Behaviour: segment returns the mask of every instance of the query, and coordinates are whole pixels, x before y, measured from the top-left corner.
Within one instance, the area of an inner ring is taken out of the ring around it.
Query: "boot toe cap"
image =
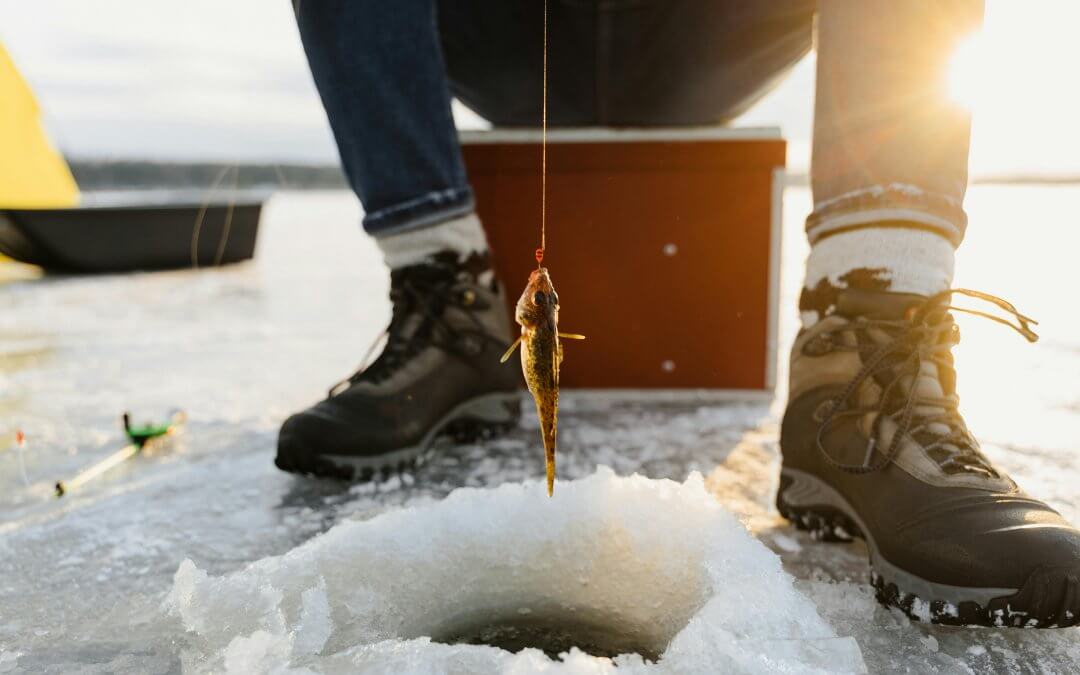
[[[275,464],[279,469],[290,472],[352,479],[352,470],[337,466],[325,459],[325,455],[348,455],[349,438],[355,434],[355,425],[330,415],[320,414],[317,407],[291,415],[282,425],[278,437]]]

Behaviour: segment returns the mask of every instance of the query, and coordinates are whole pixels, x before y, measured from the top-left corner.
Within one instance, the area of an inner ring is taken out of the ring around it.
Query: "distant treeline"
[[[277,188],[303,190],[345,188],[346,183],[339,167],[295,164],[251,164],[183,163],[125,160],[87,160],[69,159],[69,164],[80,189],[85,191],[139,189],[209,189],[217,180],[219,189],[233,190]]]
[[[973,175],[969,181],[973,184],[1008,185],[1073,185],[1080,184],[1080,174],[1074,175],[1065,174],[1055,175],[1040,175],[1014,174],[994,175]],[[789,187],[806,187],[810,185],[809,175],[805,173],[785,173],[784,184]]]
[[[224,190],[271,189],[275,188],[301,190],[347,188],[340,167],[296,164],[240,164],[164,162],[133,160],[68,160],[79,187],[85,191],[139,189],[209,189],[219,179],[218,188]],[[974,176],[971,182],[987,184],[1080,184],[1080,175],[1039,176],[1021,175],[1000,175],[996,176]],[[801,173],[787,173],[784,183],[789,186],[805,186],[809,184],[808,175]]]

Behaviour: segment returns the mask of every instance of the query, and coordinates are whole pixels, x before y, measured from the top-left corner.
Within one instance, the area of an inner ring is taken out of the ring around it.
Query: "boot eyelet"
[[[824,423],[826,419],[835,407],[836,403],[835,399],[826,399],[819,404],[815,409],[812,415],[812,417],[816,423]]]
[[[815,337],[809,340],[803,345],[802,352],[804,355],[814,357],[826,355],[832,351],[834,347],[834,343],[829,335],[824,334]]]
[[[465,306],[472,306],[475,302],[477,298],[475,291],[471,289],[465,289],[462,294],[462,301]]]

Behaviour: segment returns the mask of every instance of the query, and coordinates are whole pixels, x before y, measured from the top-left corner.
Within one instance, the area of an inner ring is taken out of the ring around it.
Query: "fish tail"
[[[547,479],[547,493],[550,498],[553,494],[554,483],[555,477],[555,451],[554,436],[550,440],[545,436],[546,477]]]
[[[537,407],[540,414],[541,428],[545,454],[548,497],[552,496],[553,492],[556,466],[555,462],[557,431],[557,393],[541,401]]]

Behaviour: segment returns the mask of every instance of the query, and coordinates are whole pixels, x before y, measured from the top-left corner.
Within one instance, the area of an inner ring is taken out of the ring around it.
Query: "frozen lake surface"
[[[333,527],[360,528],[377,515],[400,517],[402,507],[432,510],[457,486],[487,488],[543,475],[535,419],[527,414],[520,430],[484,445],[448,446],[417,472],[378,485],[356,486],[294,478],[271,465],[277,427],[285,416],[322,396],[329,385],[350,372],[389,318],[386,273],[371,242],[358,233],[359,207],[348,193],[279,194],[268,204],[256,262],[217,270],[15,281],[0,285],[0,672],[172,672],[224,667],[233,629],[226,610],[179,600],[184,590],[217,583],[227,599],[258,569],[283,575],[284,563],[343,538],[342,531],[310,541]],[[704,486],[778,556],[831,635],[853,638],[871,672],[1075,672],[1080,666],[1080,629],[1029,631],[929,627],[879,607],[872,597],[862,545],[818,545],[777,517],[771,506],[777,462],[776,433],[781,404],[600,400],[569,395],[561,411],[560,478],[585,478],[603,464],[618,473],[684,481],[695,470],[704,475]],[[1040,321],[1041,342],[1033,346],[989,322],[960,317],[964,338],[957,355],[964,412],[988,454],[1025,487],[1075,521],[1080,520],[1080,316],[1077,311],[1080,187],[974,186],[967,203],[972,225],[958,262],[956,285],[1000,294]],[[191,421],[170,447],[128,463],[89,487],[60,501],[51,498],[53,483],[119,447],[118,414],[130,408],[138,419],[160,417],[173,407],[184,407]],[[284,599],[312,617],[306,628],[287,612],[284,626],[296,633],[286,652],[273,637],[241,643],[230,665],[252,667],[259,652],[281,662],[293,655],[344,649],[320,631],[318,617],[350,611],[338,594],[319,595],[317,580],[280,589]],[[806,189],[787,190],[780,334],[782,355],[795,332],[795,300],[806,250],[800,227],[810,205]],[[316,670],[356,670],[359,662],[310,659]],[[773,560],[746,538],[731,550]],[[14,448],[14,429],[23,429],[29,441],[23,454]],[[756,608],[743,602],[741,609],[775,618],[778,606]],[[323,575],[326,589],[350,581]],[[357,560],[356,581],[365,576]]]

